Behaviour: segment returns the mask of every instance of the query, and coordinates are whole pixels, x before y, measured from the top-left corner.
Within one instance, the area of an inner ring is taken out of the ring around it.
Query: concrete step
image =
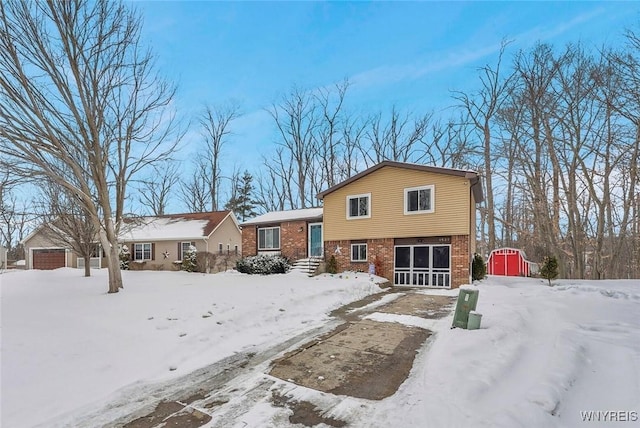
[[[321,262],[320,258],[311,257],[313,258],[308,258],[296,260],[292,265],[292,269],[298,271],[308,274],[309,276],[313,275]]]

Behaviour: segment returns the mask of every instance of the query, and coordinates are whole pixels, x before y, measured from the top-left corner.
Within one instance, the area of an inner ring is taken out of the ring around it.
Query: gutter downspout
[[[207,238],[203,238],[203,240],[205,243],[205,248],[206,250],[205,255],[206,253],[205,262],[205,271],[208,275],[210,273],[209,256],[209,247],[208,236]]]

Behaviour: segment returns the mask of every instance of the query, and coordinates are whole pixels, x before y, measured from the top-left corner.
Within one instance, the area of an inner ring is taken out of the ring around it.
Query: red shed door
[[[65,249],[39,249],[37,250],[33,250],[33,269],[48,270],[56,269],[61,267],[65,267]]]
[[[500,253],[494,253],[491,255],[492,261],[492,275],[507,275],[507,255]]]
[[[507,271],[506,276],[520,276],[521,272],[519,267],[520,261],[520,257],[519,253],[513,253],[507,255]]]

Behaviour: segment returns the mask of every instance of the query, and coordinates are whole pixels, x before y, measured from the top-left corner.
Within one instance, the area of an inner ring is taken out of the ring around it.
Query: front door
[[[450,287],[451,270],[450,263],[450,245],[404,245],[406,246],[395,246],[394,275],[394,285],[416,286],[439,287],[447,288]]]
[[[323,244],[322,223],[314,223],[309,225],[309,240],[308,238],[309,246],[309,257],[323,257]]]

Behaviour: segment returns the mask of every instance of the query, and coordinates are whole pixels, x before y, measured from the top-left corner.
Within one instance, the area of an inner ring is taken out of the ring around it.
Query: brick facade
[[[256,226],[242,226],[242,257],[244,257],[256,255],[257,251],[257,230]]]
[[[394,265],[394,252],[395,240],[391,238],[383,239],[371,239],[364,241],[352,241],[348,240],[332,241],[325,241],[325,259],[328,260],[333,254],[336,258],[339,271],[350,270],[368,272],[369,264],[374,262],[378,257],[382,268],[382,272],[376,272],[379,276],[383,276],[393,283]],[[457,235],[451,237],[451,288],[457,288],[462,285],[469,283],[469,271],[471,259],[469,252],[469,235]],[[368,262],[351,262],[351,243],[367,242]],[[336,248],[339,248],[339,252],[336,252]]]
[[[290,221],[277,224],[254,226],[256,225],[245,225],[242,229],[242,257],[253,256],[258,254],[257,237],[257,232],[258,228],[271,227],[280,227],[280,254],[285,257],[291,260],[295,260],[307,257],[308,249],[308,222],[305,220]]]
[[[332,241],[325,241],[325,260],[328,260],[334,254],[338,267],[338,271],[350,270],[368,272],[370,263],[375,263],[376,258],[381,262],[382,272],[376,272],[377,275],[382,276],[392,281],[393,279],[394,257],[394,239],[388,238],[383,239],[372,239],[364,241],[352,241],[348,240]],[[367,262],[351,262],[351,243],[367,242]],[[340,250],[336,251],[337,247]]]
[[[284,222],[280,224],[281,250],[281,254],[291,260],[295,260],[307,257],[308,248],[307,247],[307,222],[303,220],[299,221],[294,221]]]
[[[457,288],[462,285],[470,283],[470,265],[472,256],[469,252],[469,235],[458,235],[451,237],[451,258],[452,280],[452,288]]]

